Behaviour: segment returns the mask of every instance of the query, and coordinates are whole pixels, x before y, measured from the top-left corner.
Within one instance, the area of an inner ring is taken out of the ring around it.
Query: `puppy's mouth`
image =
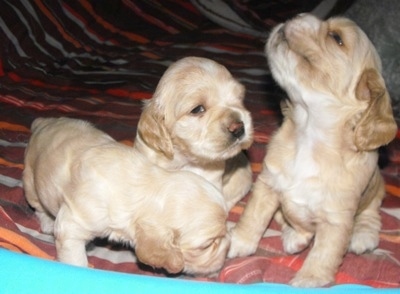
[[[245,127],[243,122],[241,121],[238,121],[234,122],[228,126],[228,130],[232,137],[233,141],[240,141],[244,138],[245,134]]]
[[[285,33],[285,28],[286,24],[284,24],[278,29],[277,33],[279,42],[286,42],[287,44],[287,39]]]
[[[281,24],[279,24],[275,31],[271,32],[271,35],[269,39],[270,47],[274,48],[276,50],[278,46],[284,43],[287,43],[287,39],[285,33],[285,24],[283,23]]]
[[[237,121],[233,121],[227,128],[230,137],[229,142],[227,148],[228,153],[230,150],[238,148],[239,145],[241,149],[247,149],[251,144],[253,140],[253,135],[251,129],[249,129],[243,121],[239,120]]]

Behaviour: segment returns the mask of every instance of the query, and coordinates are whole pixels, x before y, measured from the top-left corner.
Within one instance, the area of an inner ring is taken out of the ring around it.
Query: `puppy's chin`
[[[199,164],[206,164],[210,162],[216,162],[225,161],[237,155],[243,150],[248,148],[251,143],[236,140],[225,144],[221,144],[221,141],[214,141],[192,142],[181,142],[176,145],[180,153],[182,154],[192,162]]]
[[[298,57],[291,51],[284,32],[285,28],[285,24],[279,24],[272,31],[264,48],[272,75],[279,85],[285,89],[288,87],[287,82],[287,77],[292,75],[292,73],[298,65]]]
[[[302,14],[278,26],[272,31],[265,48],[272,75],[279,85],[287,91],[289,96],[298,96],[306,90],[332,94],[336,97],[347,97],[350,89],[354,89],[360,76],[366,68],[374,68],[380,71],[380,62],[378,54],[366,35],[355,23],[348,19],[339,17],[334,17],[324,21],[310,14]]]

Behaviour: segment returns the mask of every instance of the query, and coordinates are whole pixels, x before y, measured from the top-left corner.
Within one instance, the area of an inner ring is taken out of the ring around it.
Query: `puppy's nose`
[[[229,131],[234,137],[239,139],[240,138],[244,135],[245,131],[243,122],[241,121],[237,122],[235,122],[231,124],[228,128]]]

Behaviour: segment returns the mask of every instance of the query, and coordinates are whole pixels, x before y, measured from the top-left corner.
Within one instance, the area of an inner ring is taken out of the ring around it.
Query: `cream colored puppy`
[[[393,117],[389,96],[382,78],[380,60],[373,46],[365,34],[350,20],[338,17],[322,21],[311,15],[304,14],[276,27],[271,34],[266,46],[266,51],[273,76],[281,87],[287,91],[289,102],[283,107],[284,123],[270,141],[262,171],[257,180],[251,197],[242,217],[232,232],[230,257],[253,254],[275,211],[279,208],[278,218],[282,224],[282,238],[285,251],[291,254],[299,252],[306,248],[314,237],[314,244],[302,267],[290,284],[302,287],[318,287],[334,282],[334,276],[347,250],[359,254],[378,247],[380,224],[379,208],[385,193],[383,181],[377,164],[379,147],[389,143],[395,136],[397,127]]]
[[[58,259],[63,262],[86,267],[88,263],[85,248],[86,243],[96,237],[108,237],[111,241],[123,242],[135,247],[135,253],[140,261],[154,267],[164,268],[171,273],[184,272],[192,274],[208,275],[217,271],[223,266],[229,244],[226,226],[227,209],[221,194],[214,186],[202,178],[190,172],[169,172],[152,164],[134,149],[119,143],[106,134],[84,121],[65,118],[54,118],[46,119],[38,118],[32,124],[32,135],[26,151],[23,180],[26,197],[29,203],[36,211],[43,233],[54,233]]]
[[[170,66],[164,74],[157,87],[154,96],[145,105],[140,119],[134,148],[157,165],[170,170],[188,170],[200,175],[209,181],[222,191],[229,209],[248,192],[252,184],[252,174],[249,162],[241,151],[251,145],[253,138],[253,128],[250,114],[245,108],[243,104],[245,89],[239,82],[234,79],[225,67],[209,59],[194,57],[188,57],[180,60]]]

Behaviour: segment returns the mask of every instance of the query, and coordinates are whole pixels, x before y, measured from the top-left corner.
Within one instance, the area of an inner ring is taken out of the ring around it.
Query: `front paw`
[[[255,240],[250,237],[246,237],[237,230],[236,231],[235,228],[231,230],[231,243],[230,248],[228,254],[228,258],[241,257],[251,255],[256,251],[258,244],[258,240]]]
[[[290,284],[295,287],[308,288],[312,288],[321,287],[325,286],[334,282],[334,277],[331,277],[327,275],[317,274],[304,274],[300,272],[298,272],[296,276],[290,281]]]

